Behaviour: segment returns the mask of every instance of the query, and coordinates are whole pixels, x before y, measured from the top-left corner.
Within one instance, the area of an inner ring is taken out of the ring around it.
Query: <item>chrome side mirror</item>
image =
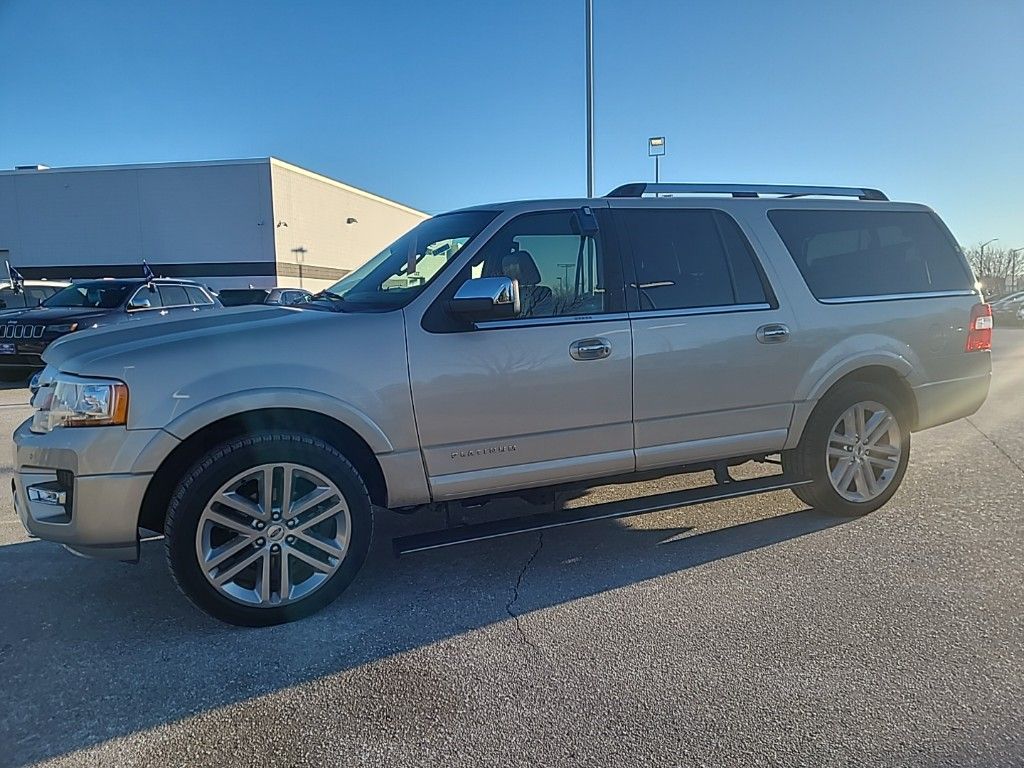
[[[151,301],[147,298],[141,298],[141,297],[133,300],[129,305],[127,309],[130,311],[133,310],[148,309],[152,307]]]
[[[485,320],[508,319],[518,316],[521,307],[518,281],[504,276],[500,277],[485,277],[467,280],[458,289],[448,304],[449,311],[470,320]]]

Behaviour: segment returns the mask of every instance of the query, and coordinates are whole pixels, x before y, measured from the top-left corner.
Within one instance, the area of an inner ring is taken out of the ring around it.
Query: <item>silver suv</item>
[[[459,527],[395,540],[400,552],[785,488],[815,508],[845,516],[872,512],[894,495],[908,464],[911,433],[969,415],[985,401],[990,383],[991,314],[953,237],[929,207],[888,201],[878,190],[812,187],[632,184],[603,198],[515,202],[465,209],[431,218],[301,308],[244,307],[150,326],[132,325],[74,333],[48,348],[31,419],[17,428],[14,491],[18,513],[29,533],[89,556],[136,560],[141,529],[164,532],[168,564],[180,588],[198,606],[224,621],[246,625],[273,624],[304,616],[334,600],[354,578],[367,553],[375,515],[442,505]],[[559,501],[589,486],[712,469],[716,482],[705,487],[564,510]],[[529,517],[474,522],[472,512],[489,499],[510,494],[532,501]],[[783,471],[750,480],[733,480],[730,466],[779,456]]]

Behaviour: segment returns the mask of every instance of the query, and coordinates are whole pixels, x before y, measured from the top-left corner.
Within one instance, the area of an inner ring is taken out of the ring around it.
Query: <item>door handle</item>
[[[596,360],[606,358],[611,354],[611,343],[606,339],[597,337],[578,340],[572,343],[569,348],[570,356],[574,359],[580,361]]]
[[[758,328],[756,332],[756,337],[759,342],[764,344],[768,344],[785,342],[789,337],[790,332],[788,327],[783,324],[776,323],[764,325]]]

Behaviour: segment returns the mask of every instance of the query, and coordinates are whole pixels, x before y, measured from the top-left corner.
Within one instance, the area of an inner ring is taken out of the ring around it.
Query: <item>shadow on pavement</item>
[[[390,536],[407,532],[408,520],[386,520],[362,575],[338,601],[319,614],[298,623],[265,629],[238,629],[218,623],[198,611],[178,593],[165,569],[162,541],[146,543],[138,566],[76,559],[52,543],[30,542],[0,547],[0,611],[4,621],[0,645],[0,744],[0,763],[18,765],[61,754],[328,675],[507,620],[515,586],[538,545],[537,533],[394,559],[390,553]],[[824,530],[848,521],[806,509],[681,538],[690,525],[652,530],[607,521],[546,533],[547,555],[533,562],[514,607],[517,614],[539,610]],[[681,510],[670,515],[674,524],[694,520]],[[510,628],[509,643],[519,642]]]

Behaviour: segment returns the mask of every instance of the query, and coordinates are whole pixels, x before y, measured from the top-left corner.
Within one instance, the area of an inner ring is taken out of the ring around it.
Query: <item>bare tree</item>
[[[988,290],[1001,291],[1009,287],[1018,285],[1021,281],[1019,277],[1015,280],[1013,273],[1015,267],[1018,274],[1024,270],[1024,260],[1017,254],[1016,264],[1010,249],[986,245],[983,250],[979,244],[971,247],[963,247],[963,251],[976,276]]]

